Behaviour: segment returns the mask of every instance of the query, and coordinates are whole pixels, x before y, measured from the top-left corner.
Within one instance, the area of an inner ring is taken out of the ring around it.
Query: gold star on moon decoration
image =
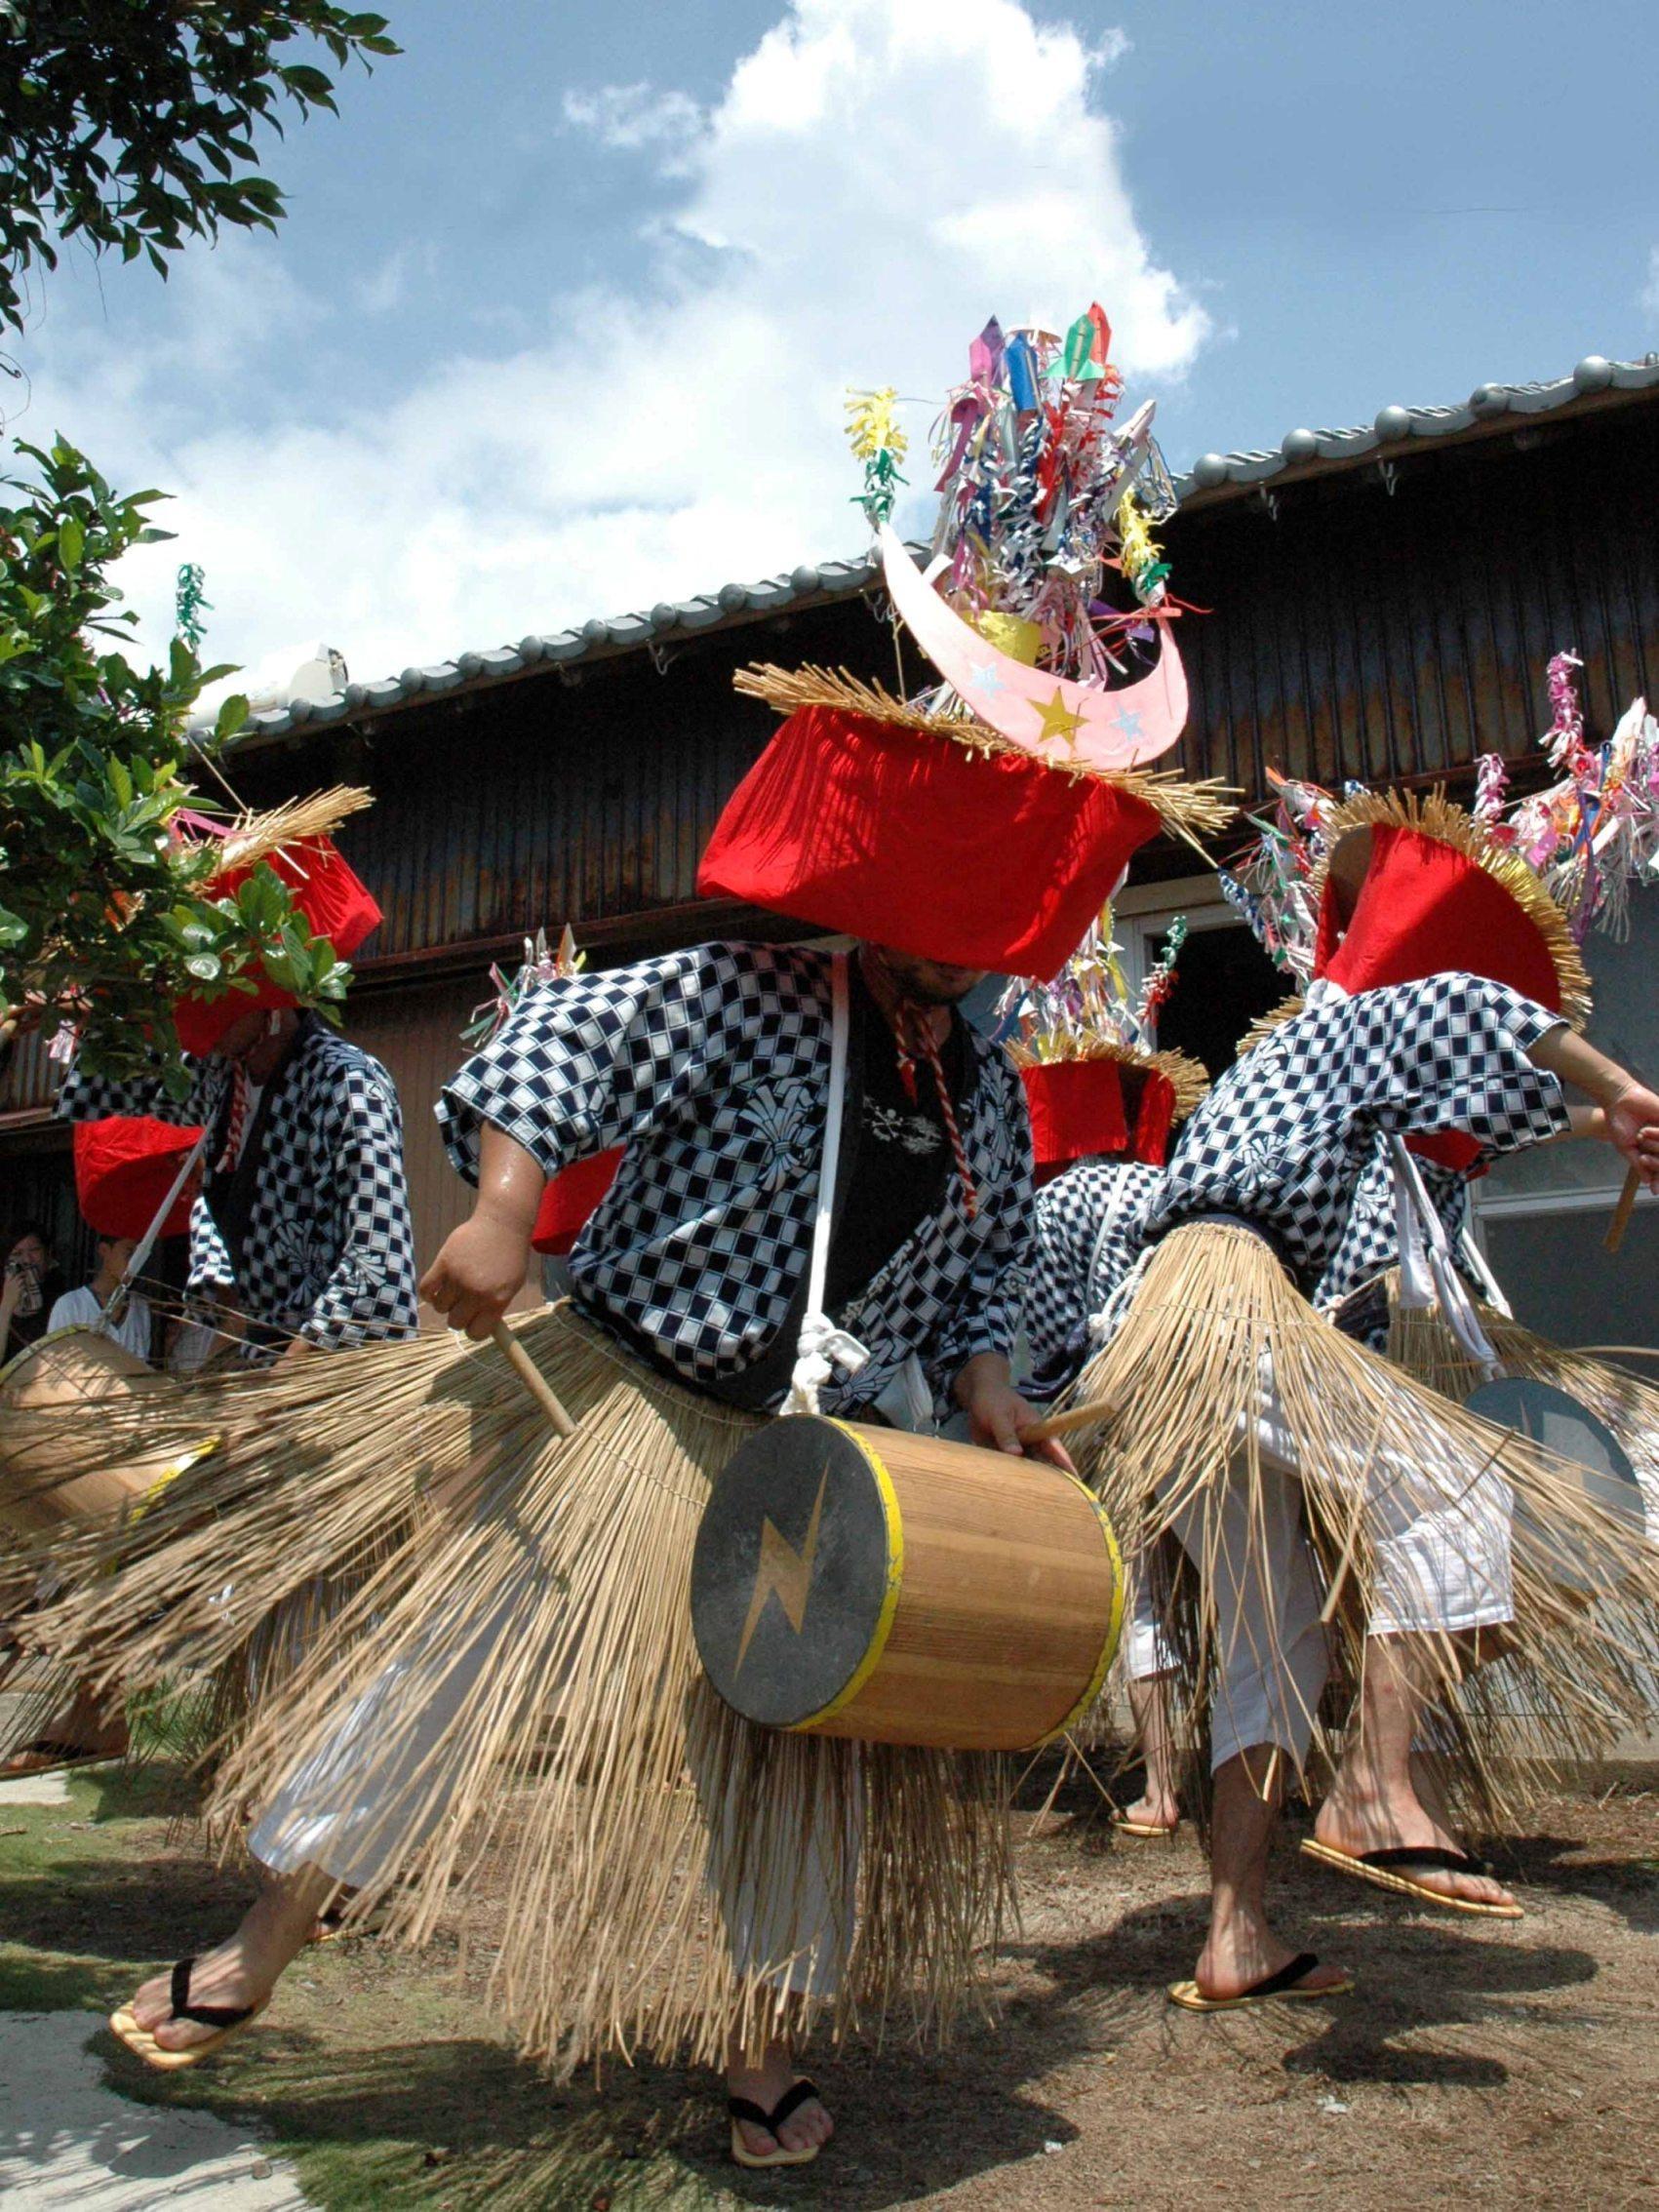
[[[1054,695],[1049,702],[1033,701],[1040,715],[1040,728],[1037,733],[1038,742],[1046,745],[1051,743],[1063,744],[1069,752],[1075,754],[1077,733],[1083,719],[1081,713],[1067,706],[1061,690],[1057,685]]]

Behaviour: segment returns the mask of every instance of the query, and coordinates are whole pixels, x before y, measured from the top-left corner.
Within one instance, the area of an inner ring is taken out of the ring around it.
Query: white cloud
[[[1120,26],[1109,26],[1102,30],[1087,51],[1086,59],[1091,66],[1102,71],[1111,69],[1132,50],[1132,41],[1128,33]]]
[[[62,325],[40,334],[39,411],[84,444],[118,481],[171,485],[179,544],[135,557],[131,584],[155,636],[167,629],[177,559],[201,561],[215,607],[210,652],[250,661],[290,640],[328,637],[361,678],[857,549],[865,539],[841,420],[846,386],[889,382],[925,403],[910,407],[912,498],[925,496],[932,405],[965,372],[967,342],[990,315],[1063,324],[1098,297],[1137,397],[1182,375],[1210,329],[1205,311],[1156,258],[1136,223],[1113,121],[1089,105],[1090,53],[1072,29],[1037,26],[1016,0],[798,0],[748,55],[692,137],[650,139],[686,166],[677,205],[658,226],[649,297],[607,287],[533,302],[527,341],[455,318],[479,350],[433,359],[401,389],[285,398],[272,329],[285,355],[332,309],[289,297],[271,250],[183,256],[178,318],[166,348],[88,356]],[[650,133],[675,96],[625,87],[626,100],[593,108],[594,130]],[[263,337],[257,403],[240,389]]]
[[[1649,254],[1646,282],[1641,293],[1639,303],[1644,314],[1653,322],[1659,323],[1659,247],[1654,247]]]
[[[567,91],[561,106],[566,121],[573,126],[592,131],[605,146],[620,149],[633,149],[649,145],[678,144],[691,138],[703,124],[702,110],[688,95],[676,90],[659,92],[648,84],[638,83],[626,86],[608,85],[593,92]]]

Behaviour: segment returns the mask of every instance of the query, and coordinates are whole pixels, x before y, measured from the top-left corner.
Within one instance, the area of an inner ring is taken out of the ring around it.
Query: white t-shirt
[[[99,1326],[102,1322],[102,1309],[93,1287],[85,1284],[57,1299],[47,1320],[50,1332],[72,1326]],[[102,1330],[131,1353],[147,1362],[151,1354],[152,1317],[146,1300],[135,1293],[118,1327]]]

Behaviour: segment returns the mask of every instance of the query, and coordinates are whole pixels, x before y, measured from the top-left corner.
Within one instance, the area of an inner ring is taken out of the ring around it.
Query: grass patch
[[[263,2135],[275,2154],[291,2159],[309,2197],[336,2212],[383,2212],[387,2204],[571,2212],[700,2212],[742,2202],[728,2191],[710,2076],[668,2069],[615,2070],[603,2099],[588,2085],[552,2088],[493,2033],[481,1971],[464,1975],[453,1945],[413,1957],[350,1939],[308,1950],[289,1972],[268,2014],[218,2062],[172,2076],[146,2070],[104,2032],[95,2043],[118,2091],[140,2102],[200,2108]],[[70,1776],[67,1802],[0,1807],[0,2010],[107,2012],[182,1948],[207,1942],[235,1923],[251,1891],[246,1876],[213,1866],[196,1832],[178,1820],[178,1770],[159,1761],[133,1773],[105,1767]],[[766,2191],[768,2204],[812,2201],[805,2182]]]

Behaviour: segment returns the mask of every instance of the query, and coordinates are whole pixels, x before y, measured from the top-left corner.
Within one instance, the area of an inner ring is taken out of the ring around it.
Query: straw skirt
[[[1548,1452],[1481,1420],[1332,1328],[1302,1299],[1263,1239],[1232,1223],[1193,1222],[1155,1246],[1128,1287],[1117,1331],[1073,1387],[1074,1401],[1105,1400],[1117,1411],[1080,1440],[1082,1463],[1146,1572],[1165,1532],[1176,1533],[1189,1563],[1164,1606],[1194,1708],[1240,1704],[1242,1725],[1258,1707],[1296,1705],[1267,1735],[1299,1759],[1311,1739],[1327,1666],[1354,1687],[1362,1679],[1366,1632],[1417,1634],[1436,1707],[1459,1715],[1459,1746],[1489,1807],[1505,1802],[1504,1772],[1516,1760],[1593,1754],[1645,1715],[1650,1688],[1643,1640],[1631,1624],[1659,1591],[1659,1553],[1631,1558],[1629,1539]],[[1459,1699],[1469,1656],[1454,1631],[1500,1621],[1534,1688],[1528,1700]],[[1553,1573],[1561,1531],[1600,1563],[1607,1606],[1558,1586]],[[1328,1649],[1318,1656],[1308,1647],[1309,1564]],[[1250,1677],[1278,1673],[1279,1688],[1249,1691]],[[1512,1512],[1518,1487],[1529,1501],[1526,1517]]]
[[[665,1381],[567,1307],[517,1323],[518,1335],[578,1425],[572,1439],[554,1438],[494,1347],[418,1343],[337,1357],[330,1370],[365,1363],[360,1399],[268,1408],[266,1483],[231,1481],[211,1521],[180,1508],[173,1542],[143,1561],[143,1589],[175,1617],[145,1634],[151,1665],[178,1676],[243,1668],[318,1578],[335,1581],[380,1529],[381,1556],[347,1601],[307,1619],[302,1654],[258,1679],[215,1776],[209,1809],[229,1836],[252,1808],[255,1853],[281,1870],[316,1864],[356,1885],[353,1913],[384,1909],[389,1933],[418,1942],[483,1878],[505,1902],[494,1995],[530,2055],[566,2067],[643,2045],[717,2060],[731,2030],[801,2032],[826,2002],[836,2032],[897,2015],[922,2032],[944,2031],[974,1980],[1007,1906],[1007,1853],[1000,1768],[994,1759],[782,1735],[742,1722],[712,1695],[695,1655],[689,1604],[690,1561],[708,1483],[758,1420]],[[102,1593],[82,1605],[76,1644],[110,1652],[116,1627]],[[132,1566],[117,1571],[130,1604],[140,1596]],[[419,1387],[395,1385],[401,1363]]]

